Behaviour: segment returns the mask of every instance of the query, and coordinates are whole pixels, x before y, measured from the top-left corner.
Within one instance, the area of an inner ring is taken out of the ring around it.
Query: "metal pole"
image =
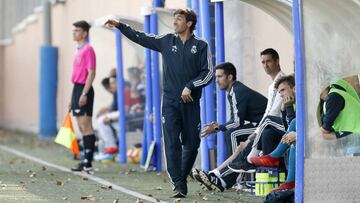
[[[215,44],[216,52],[215,50],[216,58],[216,64],[224,63],[225,59],[224,38],[224,27],[223,6],[223,2],[216,2],[215,5]],[[226,96],[225,91],[221,90],[218,86],[216,86],[217,112],[217,123],[226,123]],[[217,133],[217,165],[219,165],[226,160],[226,147],[224,137],[224,133],[221,131]]]
[[[302,19],[302,0],[293,0],[293,5],[292,9],[293,17],[293,22],[295,54],[295,66],[296,98],[296,127],[297,131],[296,142],[296,172],[295,181],[296,185],[295,190],[295,202],[300,203],[304,202],[303,201],[304,171],[304,157],[305,135],[305,104],[304,100],[305,92],[305,82],[304,78],[305,70],[305,65],[303,56],[304,50],[304,39]]]
[[[208,43],[209,49],[212,50],[210,49],[211,39],[210,25],[209,12],[209,2],[206,0],[201,0],[199,6],[201,15],[200,16],[202,36]],[[209,85],[205,87],[206,111],[206,122],[209,123],[216,120],[215,119],[214,94],[215,84],[213,79],[209,84]],[[209,147],[210,158],[215,157],[215,135],[213,134],[206,138],[208,149]],[[211,160],[210,163],[210,169],[215,168],[215,160]]]
[[[161,98],[160,89],[159,66],[159,56],[157,52],[153,51],[151,51],[152,61],[152,81],[153,99],[153,103],[154,125],[154,130],[155,142],[156,142],[155,146],[156,154],[155,152],[156,162],[156,170],[158,171],[162,171],[162,142],[161,136],[162,138],[161,121]],[[151,33],[156,34],[158,34],[158,20],[157,15],[158,14],[154,13],[150,15],[150,29]],[[157,7],[162,5],[160,0],[154,0],[153,3],[153,7]]]
[[[40,65],[39,88],[39,130],[40,138],[46,138],[55,136],[57,131],[57,114],[56,110],[57,84],[57,73],[58,51],[59,50],[51,45],[51,6],[49,1],[45,0],[43,1],[44,15],[44,34],[44,44],[40,48]]]
[[[142,143],[145,148],[146,145],[146,151],[143,147],[143,151],[142,164],[146,164],[145,163],[147,156],[147,152],[150,148],[151,143],[153,140],[153,130],[152,113],[153,115],[152,106],[152,99],[153,101],[152,92],[152,86],[151,65],[151,53],[150,49],[145,49],[145,68],[146,90],[146,101],[145,116],[145,120],[144,120],[146,128],[144,130],[144,136],[146,136],[146,143]],[[146,33],[150,33],[150,15],[146,15],[145,17],[144,24],[144,32]]]
[[[49,45],[50,47],[52,43],[51,34],[51,3],[47,0],[43,0],[43,6],[44,26],[44,45]]]
[[[117,71],[117,92],[118,102],[119,118],[118,122],[119,128],[118,134],[119,142],[119,159],[120,163],[125,163],[127,162],[126,151],[127,151],[126,146],[126,119],[125,114],[124,93],[124,78],[123,71],[122,50],[122,36],[120,30],[116,29],[115,28],[116,44],[116,49]]]
[[[200,144],[201,150],[201,166],[202,170],[207,171],[211,170],[210,169],[209,160],[209,153],[206,138],[201,138],[201,146]],[[206,103],[205,98],[206,93],[204,89],[202,89],[202,96],[200,100],[201,112],[201,125],[202,127],[205,126],[206,122]],[[202,14],[200,14],[199,5],[199,0],[192,0],[191,5],[193,10],[194,10],[198,17]],[[198,23],[196,27],[195,34],[195,35],[200,36],[202,36],[201,27],[201,20],[198,20]]]

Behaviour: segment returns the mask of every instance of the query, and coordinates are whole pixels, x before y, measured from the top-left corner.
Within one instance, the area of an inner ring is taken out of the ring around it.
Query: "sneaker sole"
[[[199,173],[201,171],[199,171],[195,168],[193,168],[192,171],[192,175],[194,179],[200,183],[200,185],[203,189],[212,190],[212,188],[206,185],[203,181]]]
[[[220,189],[210,181],[208,177],[203,171],[199,171],[199,175],[203,183],[206,187],[210,187],[211,189],[216,191],[219,192],[224,192]]]
[[[187,196],[183,194],[184,193],[178,192],[172,195],[173,198],[184,198]]]
[[[256,169],[251,169],[247,170],[241,169],[236,169],[228,165],[228,169],[229,168],[233,171],[239,173],[255,173],[256,171]]]

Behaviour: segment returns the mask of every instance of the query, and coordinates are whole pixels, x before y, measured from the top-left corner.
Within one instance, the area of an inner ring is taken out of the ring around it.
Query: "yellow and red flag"
[[[55,142],[59,144],[63,145],[68,148],[78,157],[80,152],[79,153],[79,149],[76,137],[74,131],[73,125],[72,124],[70,112],[68,112],[58,133],[55,139]]]

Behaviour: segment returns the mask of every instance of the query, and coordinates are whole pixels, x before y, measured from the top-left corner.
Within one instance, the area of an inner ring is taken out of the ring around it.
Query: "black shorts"
[[[93,110],[94,96],[94,91],[92,86],[87,94],[87,102],[84,106],[80,107],[79,106],[79,101],[80,97],[82,94],[83,89],[85,85],[81,84],[74,84],[72,95],[71,104],[71,108],[73,116],[88,116],[92,117]]]

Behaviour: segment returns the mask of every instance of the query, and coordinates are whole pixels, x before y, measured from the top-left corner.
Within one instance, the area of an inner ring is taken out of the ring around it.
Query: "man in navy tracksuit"
[[[258,124],[261,120],[265,111],[267,104],[267,99],[262,95],[254,90],[251,89],[239,81],[236,81],[236,68],[232,63],[228,62],[217,65],[215,68],[216,70],[215,76],[216,78],[216,82],[221,89],[227,91],[228,93],[227,97],[230,105],[230,120],[223,124],[218,124],[215,122],[208,124],[202,133],[202,136],[207,136],[218,131],[224,131],[224,134],[226,146],[226,157],[229,158],[235,151],[240,143],[246,140],[250,134],[254,132]]]
[[[167,172],[169,173],[173,187],[174,193],[173,197],[185,197],[187,194],[187,186],[186,179],[190,172],[195,161],[200,143],[200,109],[199,100],[201,96],[201,88],[207,85],[213,77],[214,73],[212,65],[212,57],[207,42],[196,37],[193,33],[197,21],[195,12],[190,9],[180,9],[175,11],[174,16],[174,27],[175,33],[171,33],[163,35],[152,35],[134,30],[127,25],[115,20],[108,20],[105,24],[111,27],[115,27],[131,40],[140,45],[162,53],[163,61],[163,89],[162,118],[166,161],[167,165]]]

